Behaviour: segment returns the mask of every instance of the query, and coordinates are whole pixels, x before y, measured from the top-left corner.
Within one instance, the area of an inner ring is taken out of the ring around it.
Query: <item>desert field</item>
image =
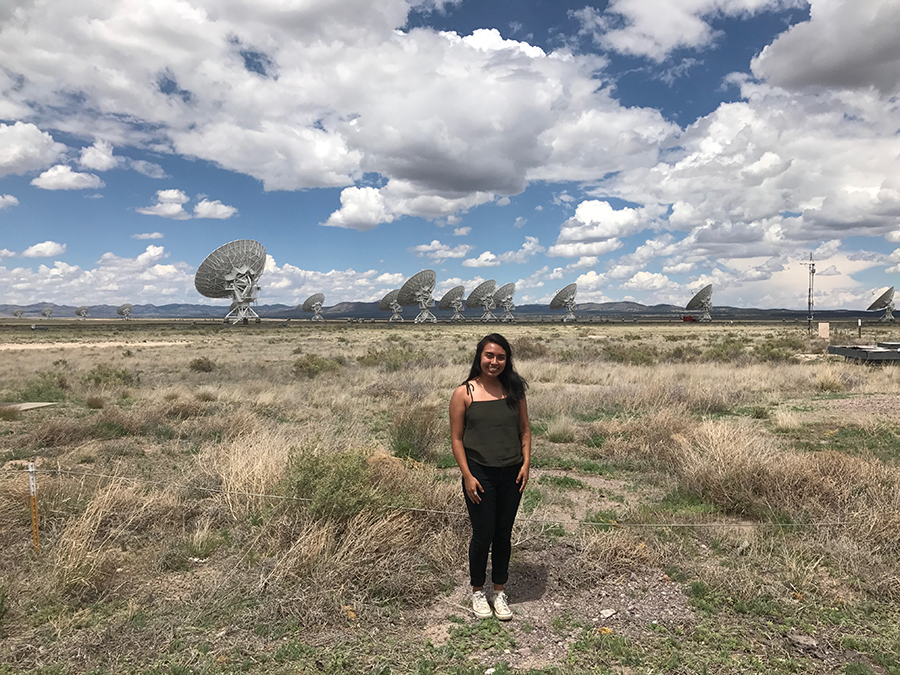
[[[843,362],[800,324],[357,324],[297,322],[243,326],[85,321],[34,332],[17,323],[0,326],[0,402],[53,402],[44,408],[0,407],[0,673],[193,675],[228,673],[501,674],[570,675],[585,673],[900,673],[900,369]],[[510,339],[518,371],[526,378],[533,437],[532,470],[516,526],[508,592],[515,618],[507,623],[471,616],[466,560],[469,526],[449,438],[447,407],[452,389],[465,379],[478,339],[495,330]],[[900,341],[900,327],[868,323],[859,337],[855,326],[832,326],[832,344]],[[41,549],[34,548],[28,463],[35,462]]]

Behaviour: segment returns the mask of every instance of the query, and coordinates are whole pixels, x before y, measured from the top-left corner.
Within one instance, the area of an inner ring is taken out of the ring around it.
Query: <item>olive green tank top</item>
[[[522,452],[518,409],[508,407],[506,398],[497,400],[471,401],[465,413],[465,425],[463,443],[467,459],[487,467],[506,467],[525,461]]]

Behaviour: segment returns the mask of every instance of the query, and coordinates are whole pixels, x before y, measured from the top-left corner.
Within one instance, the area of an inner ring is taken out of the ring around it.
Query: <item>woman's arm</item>
[[[468,403],[466,385],[462,385],[456,389],[451,397],[449,411],[451,446],[454,457],[461,471],[464,483],[464,489],[467,496],[475,503],[480,503],[481,499],[479,492],[483,492],[483,488],[470,471],[464,449],[463,440],[465,425],[465,414]]]
[[[531,437],[530,426],[527,408],[527,402],[525,396],[518,402],[519,414],[519,422],[522,450],[524,460],[516,481],[520,486],[520,493],[523,491],[529,479],[531,451]]]

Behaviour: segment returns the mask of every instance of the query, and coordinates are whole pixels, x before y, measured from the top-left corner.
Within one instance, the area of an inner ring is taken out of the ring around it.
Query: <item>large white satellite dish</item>
[[[513,302],[513,298],[515,291],[515,283],[508,283],[503,286],[494,292],[493,296],[493,300],[496,307],[501,307],[505,310],[499,319],[502,322],[511,322],[516,320],[512,312],[515,308]]]
[[[80,320],[84,320],[89,313],[89,306],[81,306],[76,309],[76,316],[78,316]]]
[[[20,309],[18,309],[13,312],[13,316],[18,319],[23,317],[24,313],[24,310]]]
[[[427,269],[419,272],[408,279],[401,287],[398,292],[397,301],[401,306],[419,305],[420,311],[413,323],[422,323],[427,322],[436,323],[436,318],[429,309],[435,305],[432,295],[436,282],[436,274],[433,270]]]
[[[45,318],[49,318],[52,317],[53,311],[53,309],[49,307],[45,307],[41,312],[41,316]]]
[[[684,308],[689,311],[703,311],[702,316],[697,320],[701,322],[711,322],[711,317],[710,313],[712,309],[711,296],[712,298],[712,284],[709,284],[696,293]]]
[[[124,303],[117,308],[117,315],[121,316],[124,320],[128,320],[130,317],[132,312],[133,306],[131,303]]]
[[[575,300],[577,288],[576,283],[572,283],[558,291],[550,303],[549,308],[552,310],[557,310],[565,307],[567,311],[567,315],[563,318],[563,322],[573,322],[577,320],[574,312],[576,308]]]
[[[495,280],[487,280],[476,287],[468,297],[465,303],[468,308],[482,307],[484,313],[481,318],[481,322],[496,321],[496,317],[492,311],[496,306],[493,295],[496,289],[496,284]]]
[[[392,311],[392,315],[388,321],[391,322],[403,322],[404,320],[401,314],[402,307],[398,301],[397,303],[397,297],[399,293],[399,289],[395,289],[386,294],[379,303],[379,310],[384,311]]]
[[[892,313],[895,307],[894,302],[894,288],[893,286],[889,288],[868,307],[867,311],[876,311],[882,309],[886,310],[880,321],[884,322],[895,320]]]
[[[244,239],[230,242],[216,249],[202,262],[195,276],[195,288],[203,295],[210,298],[232,298],[232,306],[224,321],[231,319],[233,324],[253,318],[259,323],[260,318],[251,305],[256,305],[260,288],[258,281],[264,270],[266,259],[266,249],[257,241]]]
[[[463,310],[465,302],[463,297],[465,292],[464,286],[460,285],[449,290],[441,299],[438,305],[439,309],[443,311],[448,311],[452,309],[454,313],[450,320],[452,322],[458,322],[465,321]]]
[[[314,314],[310,321],[324,321],[321,312],[325,296],[321,293],[316,293],[305,300],[301,307],[302,312],[312,313]]]

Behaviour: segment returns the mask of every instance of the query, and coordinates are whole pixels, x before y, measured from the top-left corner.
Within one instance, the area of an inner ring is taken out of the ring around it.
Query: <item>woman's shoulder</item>
[[[473,389],[472,381],[466,381],[458,386],[454,391],[451,398],[463,398],[468,399],[471,397],[471,393]]]

